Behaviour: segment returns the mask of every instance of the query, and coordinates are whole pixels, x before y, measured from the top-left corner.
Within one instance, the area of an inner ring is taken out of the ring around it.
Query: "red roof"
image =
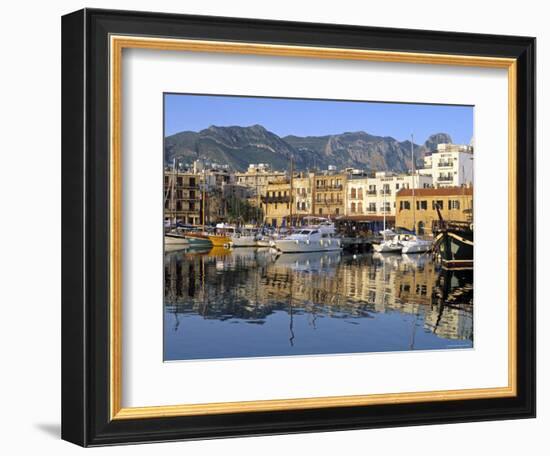
[[[473,195],[473,187],[441,187],[439,188],[422,188],[414,189],[415,196],[452,196]],[[413,189],[401,189],[396,196],[401,197],[412,196]]]

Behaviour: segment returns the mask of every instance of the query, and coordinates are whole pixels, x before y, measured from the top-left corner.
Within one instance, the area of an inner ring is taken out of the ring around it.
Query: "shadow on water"
[[[268,249],[247,249],[221,250],[200,253],[182,251],[166,253],[164,299],[165,323],[165,358],[169,360],[229,357],[362,352],[473,347],[473,271],[454,271],[439,270],[428,255],[384,255],[376,254],[344,255],[339,252],[276,255]]]

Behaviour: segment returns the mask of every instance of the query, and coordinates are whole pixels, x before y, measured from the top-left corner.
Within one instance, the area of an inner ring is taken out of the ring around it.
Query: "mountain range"
[[[292,135],[281,137],[259,125],[245,126],[212,126],[198,132],[184,131],[165,137],[164,156],[165,165],[170,165],[175,158],[187,164],[197,159],[227,165],[235,171],[245,171],[250,163],[266,163],[276,170],[286,170],[289,166],[289,158],[293,157],[295,170],[325,169],[332,164],[339,169],[348,167],[364,169],[371,171],[386,171],[405,172],[411,168],[411,141],[399,141],[391,137],[376,136],[362,131],[320,136],[296,136]],[[434,133],[422,144],[414,144],[415,165],[422,167],[422,159],[425,153],[435,149],[439,143],[452,143],[451,137],[446,133]]]

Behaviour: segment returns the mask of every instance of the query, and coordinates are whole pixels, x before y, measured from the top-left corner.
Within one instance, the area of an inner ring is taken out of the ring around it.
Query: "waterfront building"
[[[396,213],[396,195],[401,189],[418,188],[429,188],[432,184],[432,180],[431,176],[417,173],[414,176],[409,174],[398,174],[390,172],[376,172],[374,177],[360,177],[354,178],[352,175],[347,181],[347,188],[346,192],[347,196],[346,213],[347,216],[377,216],[374,218],[380,218],[380,216],[394,216]]]
[[[201,206],[200,175],[188,172],[182,172],[172,169],[167,169],[164,173],[164,208],[165,218],[170,219],[172,222],[179,221],[186,224],[195,225],[200,224]]]
[[[234,174],[235,183],[248,187],[253,189],[259,201],[261,197],[266,194],[267,186],[269,183],[285,181],[288,177],[285,172],[277,171],[272,170],[268,164],[260,163],[258,164],[250,164],[246,172],[238,172]]]
[[[292,189],[293,187],[293,200],[294,208],[293,212],[297,220],[312,214],[313,210],[313,200],[312,196],[313,192],[312,185],[314,173],[298,173],[293,176]]]
[[[291,209],[290,180],[288,179],[284,181],[272,182],[266,185],[265,195],[261,197],[261,203],[264,216],[264,223],[268,224],[274,227],[286,226],[291,214]]]
[[[445,144],[439,144],[436,150],[431,152],[427,152],[424,157],[424,169],[419,172],[431,174],[433,178],[433,185],[436,187],[455,187],[465,185],[473,185],[473,147],[469,145]]]
[[[312,193],[312,214],[322,217],[335,217],[344,215],[345,211],[345,202],[346,190],[347,174],[343,173],[334,173],[329,171],[321,174],[317,173],[312,175],[313,184]]]
[[[396,211],[396,226],[412,230],[415,229],[418,234],[432,234],[432,223],[438,219],[437,208],[438,206],[442,217],[446,220],[461,221],[473,221],[473,187],[461,187],[423,188],[414,190],[414,197],[412,189],[403,189],[398,192],[396,199],[397,210]]]

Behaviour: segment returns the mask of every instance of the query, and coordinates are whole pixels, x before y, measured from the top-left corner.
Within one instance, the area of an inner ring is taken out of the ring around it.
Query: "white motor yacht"
[[[341,239],[337,236],[334,224],[326,220],[316,225],[311,225],[295,229],[291,234],[282,238],[273,241],[273,246],[279,251],[283,253],[296,253],[313,252],[334,251],[341,250],[342,246]]]
[[[375,251],[381,253],[401,253],[403,246],[399,240],[397,234],[392,230],[385,229],[379,233],[381,233],[384,239],[379,243],[373,243],[372,246]]]
[[[422,239],[415,235],[403,235],[404,237],[403,239],[399,239],[399,241],[402,245],[402,253],[407,254],[424,253],[430,251],[432,248],[432,241],[428,240]]]

